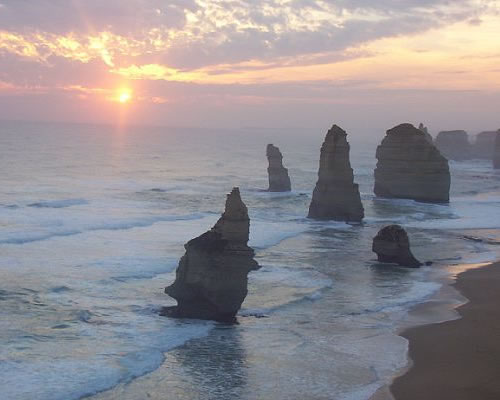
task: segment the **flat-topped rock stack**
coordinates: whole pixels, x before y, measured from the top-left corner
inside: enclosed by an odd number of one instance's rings
[[[450,175],[448,161],[433,144],[427,140],[424,133],[410,124],[406,123],[397,126],[389,130],[377,149],[376,156],[378,161],[375,171],[375,184],[374,191],[377,196],[389,198],[404,198],[427,202],[445,203],[449,201]]]
[[[471,158],[471,144],[470,144],[467,132],[463,130],[455,130],[451,131],[443,131],[438,134],[434,143],[441,153],[443,155],[448,159],[458,161],[466,160]]]
[[[493,158],[493,167],[496,169],[500,169],[500,129],[497,133]]]
[[[282,161],[283,157],[278,147],[277,147],[272,144],[267,144],[266,155],[268,159],[269,164],[268,169],[269,183],[269,187],[268,191],[273,192],[282,192],[291,191],[291,182],[288,173],[288,169],[284,167]]]
[[[413,255],[410,249],[410,245],[408,236],[405,230],[400,225],[391,225],[385,227],[379,231],[373,240],[372,251],[376,253],[379,261],[386,263],[395,263],[401,266],[416,268],[422,265]]]
[[[346,139],[347,135],[345,131],[334,124],[327,134],[321,149],[318,179],[313,194],[309,209],[308,218],[324,220],[336,220],[350,222],[360,222],[364,216],[364,211],[360,196],[358,185],[354,183],[354,176],[349,157],[350,147]]]
[[[485,131],[476,135],[474,142],[472,145],[472,154],[473,158],[481,159],[493,160],[493,155],[497,133],[497,131]]]
[[[239,189],[235,187],[227,197],[224,213],[212,229],[185,244],[186,252],[180,260],[176,273],[176,278],[174,283],[165,289],[165,293],[177,300],[177,306],[164,308],[162,314],[172,317],[206,319],[221,321],[233,321],[247,294],[247,276],[250,271],[260,268],[254,258],[254,250],[247,245],[249,238],[249,220],[247,208],[241,199]]]

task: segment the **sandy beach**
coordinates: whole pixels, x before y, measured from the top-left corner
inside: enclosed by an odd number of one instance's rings
[[[391,392],[396,400],[431,400],[435,399],[444,400],[496,400],[500,398],[500,317],[499,309],[500,298],[500,262],[481,268],[460,273],[454,287],[470,301],[456,309],[462,318],[455,320],[412,328],[403,332],[402,336],[409,340],[409,356],[413,363],[408,372],[395,380],[391,387]]]

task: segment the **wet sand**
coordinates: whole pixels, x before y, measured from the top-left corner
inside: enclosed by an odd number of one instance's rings
[[[457,309],[460,319],[412,328],[403,332],[402,336],[409,340],[409,356],[413,363],[409,371],[395,380],[390,389],[396,400],[500,400],[500,262],[482,268],[469,270],[460,274],[454,287],[470,301]]]

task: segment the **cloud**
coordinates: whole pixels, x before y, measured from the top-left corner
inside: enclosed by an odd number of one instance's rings
[[[160,0],[39,0],[35,1],[3,0],[0,10],[0,50],[39,62],[47,62],[51,57],[66,58],[86,63],[97,58],[110,67],[125,68],[135,65],[163,65],[179,70],[190,70],[213,65],[238,63],[254,60],[289,62],[305,56],[332,54],[334,58],[343,52],[377,39],[415,33],[463,20],[477,21],[481,12],[492,2],[477,0],[358,0]]]

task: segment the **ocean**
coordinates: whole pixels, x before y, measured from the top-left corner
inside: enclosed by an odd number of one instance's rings
[[[451,162],[452,188],[450,205],[423,204],[408,200],[376,199],[373,194],[374,151],[384,132],[367,139],[350,134],[351,161],[367,215],[362,225],[312,221],[305,218],[317,176],[319,149],[327,130],[313,133],[258,129],[220,130],[154,127],[117,127],[100,125],[0,122],[0,400],[146,399],[313,399],[366,400],[407,365],[407,341],[396,334],[407,321],[410,309],[434,297],[456,266],[499,259],[500,201],[500,172],[494,171],[488,161]],[[175,320],[157,315],[161,307],[176,304],[162,290],[174,280],[176,264],[184,252],[183,243],[209,230],[222,213],[226,195],[235,186],[239,186],[251,218],[250,243],[262,268],[249,275],[249,293],[234,325],[194,320]],[[416,258],[433,263],[417,270],[379,264],[371,250],[372,239],[380,228],[396,222],[407,229]],[[292,193],[267,193],[266,144],[279,145],[290,174],[293,189]]]

